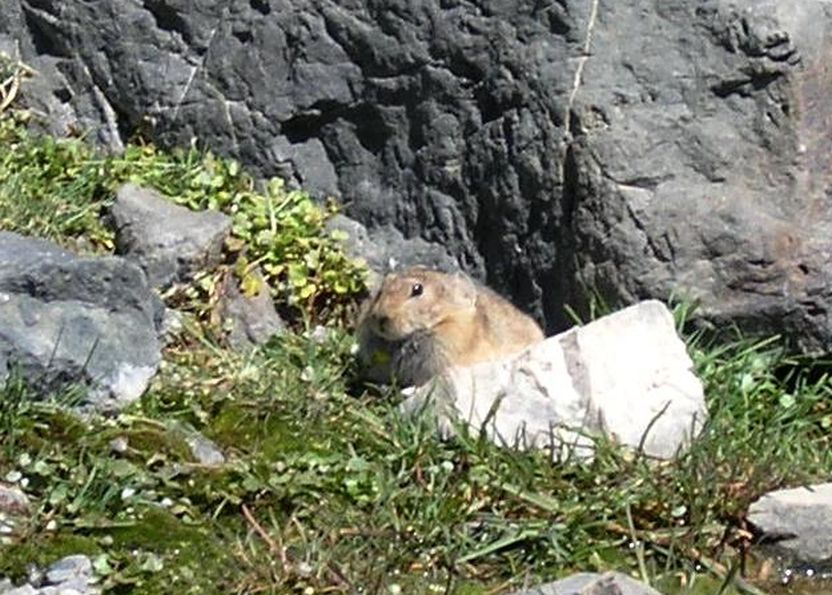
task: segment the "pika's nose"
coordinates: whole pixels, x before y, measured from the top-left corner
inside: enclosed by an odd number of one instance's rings
[[[375,318],[378,329],[382,331],[386,330],[390,323],[390,317],[386,315],[377,315]]]

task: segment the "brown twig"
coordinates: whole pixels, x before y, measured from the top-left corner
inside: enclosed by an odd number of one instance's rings
[[[283,571],[290,572],[289,561],[285,549],[277,544],[254,517],[246,505],[242,503],[241,507],[244,517],[254,530],[263,540],[268,546],[271,553],[279,556]]]
[[[284,573],[290,574],[295,572],[293,562],[286,548],[276,542],[255,518],[246,505],[242,503],[241,508],[244,517],[252,528],[263,540],[269,548],[270,553],[278,556]],[[329,580],[336,584],[340,589],[347,590],[353,590],[350,582],[333,563],[327,563],[324,567]]]
[[[24,77],[36,74],[35,70],[18,60],[14,65],[14,72],[0,84],[0,112],[3,112],[15,99],[19,91],[21,82]]]
[[[686,557],[697,562],[702,566],[723,580],[732,572],[722,564],[702,553],[699,549],[676,542],[673,536],[664,536],[649,532],[641,531],[633,531],[614,522],[607,523],[607,529],[614,533],[625,535],[631,538],[635,538],[662,548],[666,548],[671,546],[680,548],[682,554]],[[734,586],[741,592],[751,595],[763,595],[765,593],[740,577],[733,577]]]
[[[2,95],[2,100],[0,100],[0,112],[4,111],[15,99],[20,85],[20,76],[16,73],[0,84],[0,95]]]

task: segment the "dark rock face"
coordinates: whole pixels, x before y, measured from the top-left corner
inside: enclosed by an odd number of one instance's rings
[[[347,236],[342,245],[346,253],[352,258],[364,260],[371,271],[382,274],[398,269],[403,269],[418,265],[426,266],[446,272],[460,271],[459,262],[450,256],[439,244],[428,242],[419,237],[406,238],[392,225],[381,226],[369,231],[364,225],[344,215],[337,214],[328,221],[327,227],[330,232],[339,231]]]
[[[14,368],[33,384],[46,392],[69,385],[79,385],[88,389],[81,404],[104,410],[117,408],[136,399],[143,393],[161,360],[158,332],[163,306],[148,285],[146,277],[139,267],[119,257],[79,258],[49,242],[0,231],[0,381],[4,381]]]
[[[565,326],[564,303],[580,306],[588,299],[582,285],[597,289],[610,303],[676,295],[702,299],[702,314],[717,325],[735,321],[749,331],[783,332],[806,351],[832,347],[828,305],[830,298],[829,182],[832,9],[822,0],[666,0],[648,5],[634,0],[557,0],[553,2],[361,2],[253,0],[247,3],[178,0],[77,2],[2,0],[0,32],[17,37],[23,57],[50,77],[29,100],[65,119],[72,109],[83,127],[92,123],[100,141],[116,148],[132,130],[142,129],[164,143],[183,144],[196,135],[214,149],[237,157],[263,175],[280,174],[318,194],[335,194],[344,200],[349,214],[372,230],[394,227],[405,235],[440,244],[464,267],[546,322],[549,331]]]

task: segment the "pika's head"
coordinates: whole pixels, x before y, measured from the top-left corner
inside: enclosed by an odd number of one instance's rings
[[[387,275],[366,311],[365,322],[373,333],[389,341],[397,341],[422,332],[430,332],[442,323],[455,318],[468,315],[475,311],[476,288],[471,280],[461,274],[448,274],[416,266],[400,273]]]

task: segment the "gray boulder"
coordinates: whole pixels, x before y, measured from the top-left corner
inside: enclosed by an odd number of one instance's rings
[[[240,291],[237,276],[228,275],[222,285],[218,311],[227,332],[225,339],[231,348],[240,351],[266,343],[271,337],[286,332],[286,325],[277,312],[268,286],[260,271],[256,270],[249,273],[258,285],[256,294],[249,296]]]
[[[101,257],[79,258],[50,242],[0,231],[0,378],[5,380],[13,370],[23,374],[30,383],[46,392],[72,385],[86,387],[82,403],[101,410],[119,407],[136,399],[143,393],[161,360],[158,335],[164,306],[148,285],[145,275],[138,266],[120,257]]]
[[[658,591],[619,572],[607,572],[603,574],[593,573],[579,573],[566,578],[529,589],[515,592],[511,595],[662,595]]]
[[[404,236],[440,245],[464,268],[546,322],[549,333],[567,327],[563,305],[585,306],[592,288],[614,306],[674,294],[702,301],[701,318],[719,328],[731,322],[753,333],[780,333],[807,352],[832,349],[828,304],[832,298],[828,141],[824,124],[832,116],[827,71],[832,9],[826,0],[688,0],[532,3],[510,0],[489,5],[398,0],[381,4],[301,0],[282,2],[130,2],[126,0],[79,2],[4,0],[0,31],[18,45],[23,58],[43,75],[21,97],[67,126],[71,116],[98,141],[115,147],[136,129],[167,145],[186,145],[194,135],[218,152],[234,156],[263,176],[281,175],[319,195],[340,196],[349,215],[373,230],[394,228]]]
[[[15,588],[8,579],[0,579],[0,594],[5,595],[94,595],[100,593],[100,589],[96,584],[91,561],[86,555],[69,555],[50,565],[43,573],[40,569],[34,569],[30,574],[37,575],[38,580],[30,580],[22,585]]]
[[[218,264],[221,260],[223,243],[230,232],[232,223],[229,217],[219,212],[208,210],[196,212],[167,200],[154,191],[129,183],[123,185],[117,192],[116,199],[110,210],[110,221],[115,231],[117,252],[138,263],[146,273],[152,287],[165,287],[176,281],[184,281],[198,271]]]
[[[771,545],[788,559],[794,562],[810,563],[827,562],[832,560],[832,483],[774,491],[764,495],[750,506],[748,520],[761,534],[762,543]]]
[[[460,420],[475,432],[482,430],[495,443],[508,446],[550,448],[556,458],[573,454],[580,456],[591,455],[592,435],[604,434],[615,442],[637,448],[654,457],[668,458],[685,449],[702,428],[707,418],[702,384],[692,370],[693,364],[675,330],[673,317],[664,305],[656,301],[646,301],[531,346],[517,356],[467,367],[450,368],[438,378],[416,389],[402,405],[405,412],[434,411],[438,416],[440,429],[446,436],[453,432],[455,420]]]

